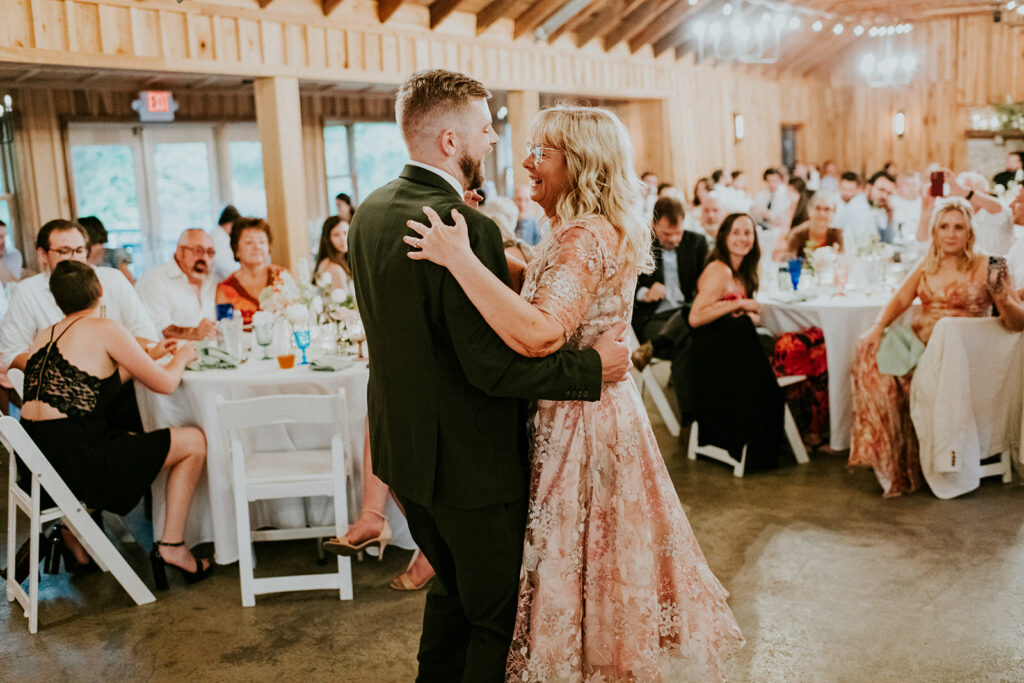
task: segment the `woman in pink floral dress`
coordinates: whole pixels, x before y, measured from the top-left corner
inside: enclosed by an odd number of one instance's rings
[[[945,316],[978,317],[991,315],[994,302],[1002,313],[1004,325],[1020,330],[1019,296],[1008,286],[987,282],[988,264],[984,255],[974,251],[973,211],[965,199],[944,199],[932,215],[930,229],[931,243],[927,257],[910,275],[880,315],[878,321],[859,341],[853,372],[853,424],[849,465],[854,466],[871,466],[882,488],[884,497],[893,497],[918,489],[924,481],[919,459],[917,438],[910,418],[909,394],[913,371],[900,377],[879,373],[876,357],[884,330],[909,309],[915,298],[920,298],[922,308],[910,326],[918,339],[927,344],[936,323]]]
[[[532,422],[532,466],[531,495],[515,634],[508,662],[507,679],[518,681],[687,681],[723,679],[722,664],[744,641],[726,601],[728,594],[710,570],[689,525],[666,468],[635,384],[629,380],[603,386],[600,402],[538,400]],[[406,237],[420,252],[410,252],[411,258],[425,258],[448,268],[487,321],[511,348],[527,356],[546,356],[564,345],[586,349],[606,330],[629,323],[638,271],[650,267],[650,228],[639,210],[640,196],[628,134],[613,113],[587,107],[556,107],[543,111],[534,122],[525,166],[531,178],[531,198],[543,207],[550,222],[550,232],[527,269],[521,297],[514,293],[472,256],[463,218],[455,212],[455,227],[446,226],[428,209],[431,226],[409,223],[423,238]]]

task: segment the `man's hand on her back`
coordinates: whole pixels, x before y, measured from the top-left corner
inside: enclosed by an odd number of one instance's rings
[[[601,335],[593,345],[593,349],[599,353],[602,365],[602,381],[606,383],[615,383],[625,380],[631,367],[630,350],[622,338],[626,323],[619,323]]]

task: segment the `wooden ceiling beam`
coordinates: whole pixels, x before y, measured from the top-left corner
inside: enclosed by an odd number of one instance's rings
[[[638,32],[629,39],[629,45],[631,52],[635,52],[644,45],[658,42],[665,36],[671,33],[678,28],[684,28],[688,17],[696,13],[696,6],[691,6],[687,0],[676,0],[655,17]],[[666,51],[663,48],[660,52],[656,50],[656,54]]]
[[[383,23],[387,21],[403,3],[403,0],[377,0],[377,12],[379,21]]]
[[[535,0],[528,9],[515,19],[514,39],[518,39],[535,31],[548,18],[552,16],[570,1],[553,3],[549,0]]]
[[[520,12],[520,3],[516,2],[508,2],[508,0],[493,0],[477,13],[477,35],[479,35],[500,19],[513,16],[512,11]]]
[[[576,40],[576,46],[580,47],[596,37],[604,37],[618,25],[620,18],[629,14],[642,4],[644,0],[619,0],[607,6],[601,11],[597,13],[577,31]]]
[[[446,18],[462,4],[463,0],[435,0],[429,7],[430,28],[434,29]]]
[[[657,15],[670,4],[672,4],[672,0],[646,0],[622,19],[619,24],[605,34],[603,40],[604,50],[610,50],[621,41],[628,40],[641,30]]]
[[[322,0],[322,12],[324,16],[327,16],[337,8],[344,0]]]
[[[612,0],[592,0],[586,7],[575,15],[568,21],[550,34],[547,39],[548,43],[552,43],[564,34],[576,31],[584,22],[588,20],[598,11]]]
[[[261,9],[263,9],[270,5],[273,0],[257,0],[258,4]]]

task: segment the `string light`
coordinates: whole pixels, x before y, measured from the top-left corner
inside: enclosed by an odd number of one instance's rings
[[[823,28],[823,24],[821,20],[816,20],[812,25],[812,30],[816,32],[820,32]]]
[[[844,28],[843,24],[839,23],[837,23],[833,28],[833,33],[838,36],[842,34],[844,30]]]

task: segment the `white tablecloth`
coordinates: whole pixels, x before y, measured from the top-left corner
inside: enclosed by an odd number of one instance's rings
[[[278,394],[329,394],[345,387],[349,414],[350,450],[352,457],[352,475],[349,484],[349,522],[354,521],[362,500],[362,460],[368,371],[362,363],[341,372],[316,372],[304,366],[282,371],[274,360],[249,362],[237,370],[214,370],[186,373],[180,386],[170,395],[156,394],[137,384],[136,392],[143,424],[146,430],[180,426],[198,426],[205,432],[208,448],[206,473],[199,483],[189,516],[184,540],[191,546],[201,542],[213,542],[216,563],[227,564],[237,561],[238,554],[230,460],[217,419],[215,398],[237,399]],[[333,523],[333,502],[325,497],[307,499],[289,499],[251,504],[252,527],[292,528]],[[293,432],[275,425],[259,435],[260,443],[270,449],[321,447],[327,444],[326,434],[316,434],[307,426]],[[393,530],[393,543],[408,550],[415,547],[404,518],[390,497],[385,511]],[[163,529],[166,477],[162,474],[153,484],[153,529]]]
[[[1024,335],[1006,330],[995,318],[944,318],[937,323],[929,343],[921,357],[912,382],[910,408],[920,445],[920,461],[925,478],[937,498],[948,499],[970,492],[980,485],[981,459],[1008,451],[1012,453],[1018,466],[1022,428],[1024,380]]]
[[[819,327],[823,330],[826,349],[829,379],[830,447],[835,450],[847,450],[850,446],[852,419],[852,393],[851,372],[859,338],[873,325],[880,311],[889,301],[892,295],[869,296],[852,293],[842,297],[825,295],[801,302],[780,303],[770,297],[761,297],[761,325],[775,334],[800,331],[812,327]]]

